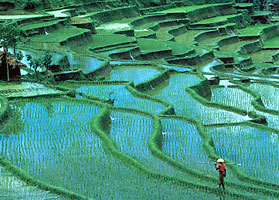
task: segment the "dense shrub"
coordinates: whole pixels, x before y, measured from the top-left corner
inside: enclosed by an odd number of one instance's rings
[[[33,10],[39,6],[40,5],[40,1],[38,0],[29,0],[24,3],[23,4],[23,8],[26,10]]]

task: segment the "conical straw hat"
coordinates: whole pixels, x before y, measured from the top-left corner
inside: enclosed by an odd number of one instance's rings
[[[224,163],[224,160],[221,158],[220,157],[217,161],[217,162],[222,163]]]

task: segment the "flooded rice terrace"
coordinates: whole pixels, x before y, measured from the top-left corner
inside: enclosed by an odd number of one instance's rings
[[[20,1],[10,4],[0,4],[5,9],[0,14],[0,31],[14,34],[0,35],[3,47],[0,58],[0,199],[175,199],[279,199],[278,159],[279,109],[278,103],[279,73],[278,65],[279,55],[279,25],[274,11],[260,2],[246,3],[228,0],[214,1],[210,4],[196,0],[167,2],[143,1],[89,1],[85,4],[78,1],[56,2],[50,0],[48,4],[32,4]],[[217,187],[219,175],[214,166],[217,158],[223,158],[226,166],[225,191]],[[5,43],[10,38],[17,43]],[[20,11],[19,2],[23,4],[24,10]]]

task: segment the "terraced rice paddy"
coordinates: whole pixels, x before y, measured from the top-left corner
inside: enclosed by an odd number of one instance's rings
[[[214,103],[218,103],[222,104],[239,108],[244,110],[248,110],[250,111],[254,109],[254,108],[251,103],[251,102],[254,98],[253,96],[237,88],[227,87],[223,87],[221,88],[213,88],[211,91],[211,102]]]
[[[259,63],[263,60],[266,60],[266,62],[272,62],[273,60],[272,56],[276,55],[277,53],[278,55],[278,50],[265,50],[261,51],[258,51],[251,54],[249,54],[249,55],[253,61],[255,63]]]
[[[236,17],[238,16],[242,16],[238,14],[236,15],[231,15],[219,16],[207,19],[205,19],[195,23],[192,24],[194,25],[208,24],[207,25],[223,22],[229,19],[230,18]]]
[[[200,42],[198,42],[200,46],[201,45],[209,48],[211,48],[217,47],[217,42],[220,40],[230,37],[230,35],[221,35],[219,36],[211,37],[207,39],[205,39]]]
[[[128,7],[124,4],[116,8],[107,6],[101,13],[96,6],[93,12],[86,9],[77,8],[73,5],[68,9],[48,11],[48,16],[43,15],[23,16],[5,16],[10,20],[17,19],[21,29],[33,36],[24,38],[25,43],[18,45],[23,48],[24,57],[32,49],[32,56],[39,57],[39,50],[51,50],[55,62],[66,56],[65,77],[61,78],[59,73],[53,72],[57,81],[50,86],[45,79],[32,82],[0,82],[0,199],[6,200],[15,199],[150,199],[198,199],[257,199],[274,200],[279,198],[278,150],[278,88],[279,78],[272,75],[272,70],[276,73],[277,50],[279,46],[275,23],[260,24],[260,22],[246,16],[230,3],[191,5],[191,1],[173,9],[176,4],[158,7],[142,8]],[[226,161],[227,175],[225,179],[226,192],[216,186],[218,182],[218,174],[213,163],[221,157]],[[71,74],[72,69],[81,69],[76,73]],[[255,52],[241,55],[239,49],[243,52]],[[249,44],[259,39],[259,43]],[[115,5],[122,1],[114,1]],[[28,19],[36,16],[36,20]]]
[[[51,193],[40,190],[36,187],[29,186],[29,185],[19,179],[15,177],[6,169],[0,166],[0,175],[1,185],[0,183],[1,190],[0,188],[1,193],[0,198],[4,200],[15,199],[33,199],[37,200],[42,199],[54,199],[61,200],[65,198],[62,198],[57,195],[51,194]]]
[[[179,35],[175,37],[175,41],[179,44],[184,44],[188,45],[193,44],[193,38],[200,33],[204,31],[201,30],[187,30],[186,32]]]
[[[156,35],[158,40],[162,40],[164,41],[169,40],[171,35],[167,33],[169,32],[168,31],[178,26],[176,25],[172,25],[174,26],[170,26],[162,27],[156,31]]]
[[[258,83],[254,83],[249,86],[250,89],[256,91],[260,95],[264,105],[266,108],[274,110],[279,110],[278,104],[277,104],[276,100],[278,97],[278,88],[275,86],[262,84]]]
[[[204,162],[210,162],[202,146],[202,138],[200,137],[196,127],[193,124],[182,121],[170,119],[162,119],[162,129],[163,138],[162,147],[162,151],[169,155],[176,160],[191,168],[196,169],[197,165],[191,165],[198,160],[202,160],[199,165],[200,170],[206,173],[214,173],[215,169],[210,165],[201,164]],[[191,154],[187,154],[186,152],[191,152]]]
[[[86,94],[97,96],[103,98],[115,98],[115,100],[114,105],[118,107],[124,107],[137,109],[144,110],[149,112],[153,112],[158,113],[162,112],[162,111],[167,108],[161,104],[148,100],[138,98],[130,93],[125,86],[125,85],[95,85],[91,86],[82,86],[76,90],[79,92]]]
[[[0,89],[0,96],[5,97],[21,97],[46,95],[53,94],[60,94],[61,92],[57,90],[50,88],[48,88],[41,84],[35,83],[25,82],[24,82],[17,84],[18,83],[12,84],[1,84]]]
[[[245,44],[253,42],[250,40],[242,40],[244,41],[235,42],[231,44],[225,45],[220,47],[220,51],[225,52],[237,52],[241,46],[245,45]]]
[[[278,166],[273,160],[276,160],[278,155],[278,137],[277,133],[273,133],[270,131],[266,131],[262,129],[244,126],[231,126],[229,127],[208,128],[208,133],[211,134],[215,142],[216,152],[217,150],[218,154],[231,160],[236,163],[241,163],[240,167],[249,175],[260,179],[273,182],[278,184],[278,181],[276,173]],[[272,170],[266,171],[263,166],[272,166]],[[249,164],[249,168],[245,167]]]
[[[151,68],[143,66],[134,66],[130,65],[125,66],[121,65],[122,66],[117,66],[113,67],[113,68],[109,75],[109,80],[114,81],[132,81],[136,84],[147,81],[151,79],[155,76],[160,74],[160,71],[154,68]]]

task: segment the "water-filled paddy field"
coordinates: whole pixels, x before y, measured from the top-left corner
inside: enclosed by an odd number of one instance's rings
[[[181,199],[279,199],[278,164],[278,85],[279,79],[271,73],[278,73],[276,63],[277,59],[278,39],[275,24],[261,24],[235,8],[232,3],[196,5],[191,1],[186,5],[170,4],[175,7],[145,8],[139,9],[125,5],[115,8],[108,6],[100,12],[73,7],[78,10],[60,10],[49,12],[46,20],[44,15],[13,16],[7,15],[6,19],[17,21],[23,31],[29,34],[19,48],[23,53],[23,62],[31,71],[26,71],[23,81],[11,82],[0,81],[0,199]],[[32,68],[26,57],[27,53],[39,59],[44,50],[50,50],[55,66],[61,64],[61,58],[67,58],[62,62],[67,66],[59,72],[53,71],[55,81],[28,79],[32,76]],[[225,179],[226,192],[216,187],[218,183],[218,172],[214,167],[214,162],[221,157],[226,161],[227,175]],[[44,77],[43,69],[39,69],[40,74]],[[32,16],[40,20],[32,21]],[[269,44],[272,48],[266,49]]]

